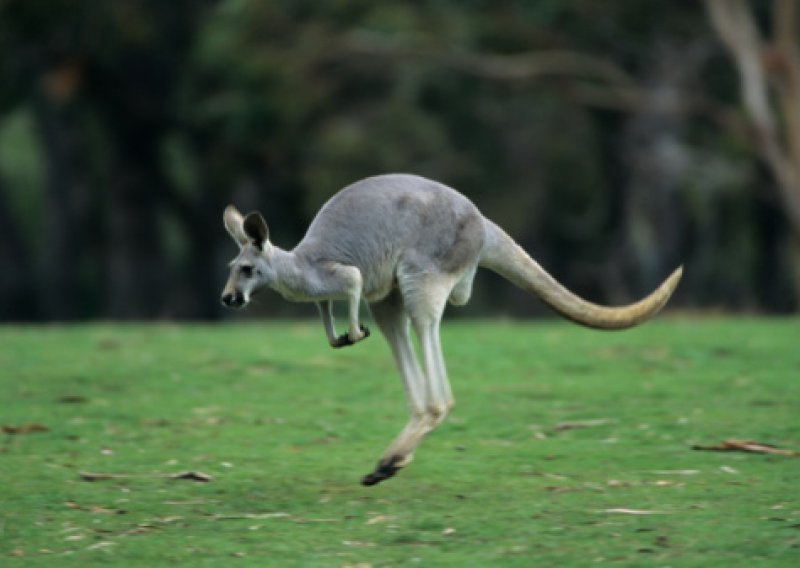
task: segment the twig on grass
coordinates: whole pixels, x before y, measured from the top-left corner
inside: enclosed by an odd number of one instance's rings
[[[607,425],[616,422],[614,419],[608,418],[601,418],[597,419],[559,422],[554,428],[554,432],[560,432],[573,429],[577,429],[597,427]]]
[[[126,514],[128,510],[112,508],[112,509],[97,505],[91,506],[87,506],[81,505],[74,501],[66,501],[64,504],[69,508],[76,510],[85,511],[94,514]]]
[[[82,471],[78,473],[82,480],[90,482],[117,479],[142,478],[162,478],[180,480],[188,480],[200,482],[209,482],[213,480],[213,476],[197,471],[188,471],[171,474],[133,474]]]
[[[78,475],[85,481],[91,481],[89,482],[97,481],[115,479],[123,479],[135,477],[152,477],[152,475],[141,475],[125,474],[105,473],[101,473],[81,471]]]
[[[211,519],[215,521],[232,520],[241,520],[246,519],[251,520],[256,519],[260,520],[264,519],[283,518],[292,517],[292,515],[286,512],[270,512],[266,513],[249,513],[227,514],[215,514],[211,516]]]
[[[248,519],[246,520],[279,519],[286,519],[296,524],[319,523],[337,523],[342,522],[345,518],[310,518],[295,516],[286,512],[269,512],[265,513],[243,513],[221,514],[214,514],[210,516],[211,520],[216,521],[241,520]]]
[[[796,457],[800,457],[800,451],[781,449],[771,445],[748,440],[728,439],[719,444],[707,446],[697,445],[692,446],[692,450],[719,451],[738,451],[752,453],[758,453]]]
[[[620,508],[612,508],[610,509],[605,509],[598,512],[605,513],[617,514],[640,515],[644,515],[667,514],[662,511],[642,510],[638,509]]]

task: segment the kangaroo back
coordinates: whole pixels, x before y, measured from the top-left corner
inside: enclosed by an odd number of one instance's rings
[[[638,302],[626,306],[614,307],[601,306],[587,301],[574,294],[557,281],[536,262],[499,227],[491,221],[486,220],[486,243],[481,256],[480,265],[494,271],[521,288],[537,296],[546,304],[562,316],[584,326],[601,329],[625,329],[643,322],[655,315],[667,302],[677,285],[682,275],[682,267],[677,268],[655,291]]]

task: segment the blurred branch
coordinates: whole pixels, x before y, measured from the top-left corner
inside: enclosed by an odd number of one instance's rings
[[[473,75],[493,80],[512,81],[520,81],[531,80],[546,76],[564,76],[591,79],[632,87],[636,86],[636,80],[612,62],[572,51],[554,50],[545,50],[508,55],[482,54],[415,46],[411,47],[365,35],[359,34],[347,37],[340,47],[339,54],[400,59],[425,59]]]
[[[734,58],[740,74],[743,100],[748,112],[756,124],[768,135],[773,135],[775,130],[774,118],[770,107],[765,73],[761,57],[763,42],[752,15],[743,0],[706,0],[706,4],[711,21],[724,45]]]
[[[563,96],[579,104],[595,108],[628,113],[641,111],[653,105],[650,91],[642,86],[637,79],[609,60],[568,50],[545,50],[509,55],[486,54],[449,50],[438,47],[410,46],[384,40],[364,34],[349,35],[335,47],[327,52],[323,59],[339,60],[360,57],[402,62],[422,60],[486,80],[518,83],[546,79],[558,80],[556,87]],[[686,97],[667,111],[682,114],[701,114],[734,134],[744,132],[742,121],[727,107],[701,93],[695,93]]]
[[[613,85],[621,92],[628,90],[635,92],[640,91],[637,80],[612,62],[574,51],[556,50],[544,50],[508,55],[482,54],[416,45],[410,46],[364,34],[354,34],[346,37],[333,49],[328,51],[325,57],[331,59],[358,57],[376,58],[395,61],[422,60],[488,80],[514,82],[530,81],[546,77],[565,77],[597,81],[602,84]]]
[[[780,72],[779,79],[776,83],[782,112],[787,125],[785,132],[787,140],[789,159],[794,163],[796,167],[800,167],[800,53],[798,46],[797,26],[798,18],[798,3],[794,0],[784,0],[774,3],[774,28],[776,36],[775,40],[780,64],[776,70]]]
[[[767,45],[745,0],[705,0],[709,17],[722,42],[734,60],[740,76],[743,104],[755,133],[757,149],[775,177],[789,217],[796,231],[800,232],[800,132],[800,80],[800,58],[797,53],[797,6],[795,0],[783,0],[773,3],[776,39],[773,51],[766,49]],[[775,93],[783,110],[785,139],[775,122],[779,113],[770,100],[770,76],[777,78]],[[766,62],[771,62],[771,68],[767,67]]]
[[[774,37],[771,42],[765,41],[759,29],[754,15],[745,0],[705,0],[710,20],[721,40],[734,60],[740,76],[743,104],[754,130],[756,148],[773,175],[792,230],[792,260],[796,293],[800,296],[800,55],[798,51],[798,9],[796,0],[775,0],[772,4],[772,20]]]

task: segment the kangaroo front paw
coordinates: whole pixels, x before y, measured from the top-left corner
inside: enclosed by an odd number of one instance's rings
[[[358,342],[370,336],[370,330],[366,326],[360,325],[360,332],[359,337],[354,338],[348,333],[343,334],[336,339],[331,345],[332,347],[337,348],[353,345]]]

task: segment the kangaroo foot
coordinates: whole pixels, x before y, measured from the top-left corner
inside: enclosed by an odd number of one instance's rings
[[[394,476],[403,466],[405,461],[403,456],[395,455],[388,459],[380,461],[374,471],[364,476],[361,482],[363,486],[371,486],[381,482]]]

